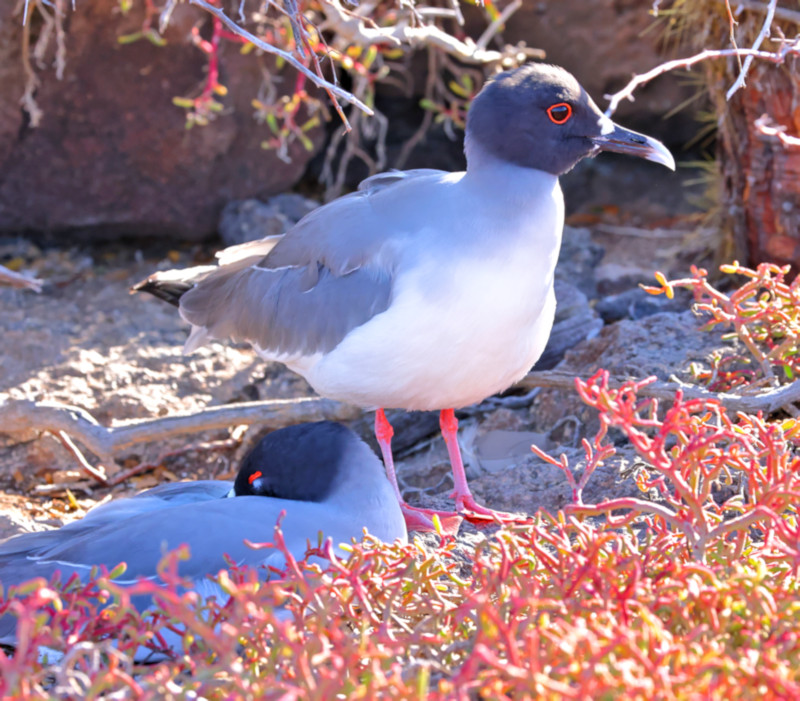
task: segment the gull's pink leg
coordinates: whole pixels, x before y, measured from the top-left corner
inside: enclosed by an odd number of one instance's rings
[[[455,488],[451,495],[455,500],[457,512],[474,525],[490,525],[497,522],[506,523],[516,523],[526,520],[507,512],[495,511],[477,503],[472,495],[468,485],[457,439],[458,422],[452,409],[445,409],[440,411],[440,425],[450,458]]]
[[[408,529],[419,531],[436,531],[432,518],[438,514],[443,533],[455,535],[461,522],[461,517],[457,514],[413,507],[407,504],[401,495],[395,470],[391,448],[391,440],[394,434],[393,428],[386,417],[383,409],[379,408],[376,412],[375,421],[375,433],[383,458],[386,471],[399,502]]]

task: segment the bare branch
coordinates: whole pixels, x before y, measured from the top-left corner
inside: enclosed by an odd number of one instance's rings
[[[4,285],[22,289],[30,289],[36,292],[41,292],[43,281],[37,278],[31,277],[27,275],[13,271],[3,266],[0,266],[0,285]]]
[[[91,465],[85,457],[80,449],[64,431],[56,431],[55,435],[66,449],[70,452],[85,472],[94,479],[102,484],[107,484],[107,478],[102,469],[97,469]]]
[[[771,5],[757,0],[736,0],[737,7],[753,11],[762,12],[768,12]],[[786,8],[780,7],[774,8],[774,16],[778,19],[793,22],[800,23],[800,12]]]
[[[484,50],[488,44],[496,35],[515,12],[522,7],[522,0],[515,0],[506,6],[500,14],[484,31],[478,39],[476,43],[477,48]]]
[[[56,403],[9,399],[0,401],[0,432],[12,436],[25,436],[33,432],[48,432],[57,437],[74,455],[83,469],[100,482],[109,480],[104,472],[90,465],[74,441],[80,442],[97,457],[102,465],[110,467],[114,465],[114,456],[136,444],[161,440],[171,437],[240,425],[264,425],[274,429],[302,422],[326,419],[346,421],[358,418],[363,413],[361,409],[324,398],[307,397],[298,399],[249,402],[210,408],[191,414],[151,419],[126,421],[112,427],[100,425],[89,412],[77,407]],[[677,383],[655,382],[637,390],[640,396],[671,400],[679,388],[687,399],[703,398],[720,401],[728,410],[753,414],[762,411],[769,414],[800,399],[800,380],[789,385],[754,396],[719,394]],[[571,390],[576,382],[574,374],[555,371],[530,373],[517,388],[551,387]],[[623,380],[611,380],[608,385],[613,388],[623,385]]]
[[[66,13],[64,4],[64,0],[55,0],[54,5],[53,19],[55,24],[56,48],[55,65],[56,69],[55,73],[58,80],[63,80],[64,71],[66,66],[66,39],[64,25]]]
[[[113,427],[102,426],[86,411],[77,407],[55,403],[8,399],[0,402],[0,432],[11,435],[25,435],[31,432],[48,432],[58,436],[60,432],[80,442],[100,459],[102,464],[113,465],[113,456],[135,444],[155,441],[174,436],[240,425],[262,424],[275,429],[300,422],[326,419],[351,420],[363,414],[360,409],[323,398],[308,397],[299,399],[251,402],[208,408],[193,414],[181,415],[152,419],[125,421]]]
[[[433,46],[467,63],[482,64],[500,61],[503,56],[501,52],[485,50],[469,38],[462,41],[448,34],[438,27],[431,25],[413,27],[406,24],[397,24],[391,27],[367,27],[365,18],[346,11],[337,0],[329,0],[321,7],[327,19],[320,28],[330,30],[347,43],[362,46],[370,46],[374,44],[389,43],[398,46],[405,44],[413,48],[420,45]],[[204,0],[189,0],[193,2],[200,2]]]
[[[766,140],[779,142],[784,147],[788,149],[800,149],[800,137],[786,135],[786,126],[771,126],[772,121],[768,115],[764,114],[754,122],[754,124],[758,132],[766,137]]]
[[[769,37],[771,27],[774,17],[777,4],[777,0],[770,0],[765,19],[761,29],[752,47],[752,51],[757,51],[765,39]],[[736,80],[726,93],[726,100],[729,101],[736,92],[745,85],[746,76],[754,59],[753,53],[746,56],[743,66]]]
[[[31,64],[30,57],[30,24],[27,20],[33,10],[33,6],[29,6],[28,0],[26,0],[24,9],[21,54],[21,58],[25,77],[25,86],[23,95],[20,101],[30,121],[30,125],[33,129],[39,126],[44,114],[35,99],[35,94],[40,82]]]
[[[674,399],[675,392],[680,389],[686,399],[705,399],[719,401],[728,411],[755,414],[760,411],[769,414],[800,401],[800,379],[790,384],[755,395],[739,395],[728,393],[715,393],[702,388],[675,382],[656,381],[637,390],[637,394],[644,397],[651,397],[668,401]],[[565,389],[574,389],[576,376],[571,373],[556,371],[531,372],[514,387],[528,389],[543,387]],[[609,387],[615,389],[623,385],[624,379],[609,379]]]
[[[622,100],[627,99],[633,100],[632,95],[639,87],[664,74],[680,68],[687,68],[707,60],[740,56],[750,56],[776,64],[782,64],[788,56],[800,55],[800,37],[786,43],[776,52],[771,52],[747,49],[705,50],[693,56],[669,61],[662,64],[641,75],[635,75],[623,89],[614,94],[604,96],[610,101],[605,113],[609,117],[614,114]]]
[[[204,0],[189,0],[190,4],[199,6],[222,21],[230,31],[245,39],[266,53],[278,56],[306,76],[316,85],[328,93],[334,103],[338,105],[336,98],[353,105],[368,115],[373,115],[373,110],[349,92],[326,80],[320,75],[311,70],[301,62],[291,53],[280,49],[267,43],[241,27],[220,9],[213,6]]]

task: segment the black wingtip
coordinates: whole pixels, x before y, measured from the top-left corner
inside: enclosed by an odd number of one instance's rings
[[[182,296],[194,286],[192,282],[173,280],[167,281],[158,279],[157,276],[151,276],[146,279],[132,286],[129,290],[131,294],[142,292],[148,293],[174,306],[178,307]]]

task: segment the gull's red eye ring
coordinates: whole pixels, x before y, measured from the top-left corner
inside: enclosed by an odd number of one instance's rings
[[[572,107],[568,103],[562,102],[550,106],[547,110],[548,117],[554,124],[561,125],[567,122],[572,117]]]
[[[257,471],[248,477],[248,483],[252,485],[254,481],[263,476],[261,471]]]

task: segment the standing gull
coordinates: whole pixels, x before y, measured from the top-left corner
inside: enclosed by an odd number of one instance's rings
[[[659,141],[620,127],[605,117],[573,76],[555,65],[533,64],[500,74],[486,84],[472,104],[466,123],[466,173],[429,170],[396,171],[369,177],[353,192],[311,212],[284,235],[229,248],[218,254],[219,265],[157,273],[135,287],[174,303],[193,328],[186,345],[187,353],[213,338],[251,342],[263,358],[281,362],[304,377],[320,395],[376,410],[375,429],[389,475],[410,527],[430,528],[432,512],[411,507],[400,498],[391,451],[392,429],[382,409],[438,410],[454,476],[456,510],[475,521],[509,518],[477,503],[469,490],[458,446],[455,411],[507,388],[527,373],[545,349],[555,314],[554,273],[563,228],[564,206],[558,179],[582,159],[606,150],[641,157],[674,169],[674,159]]]

